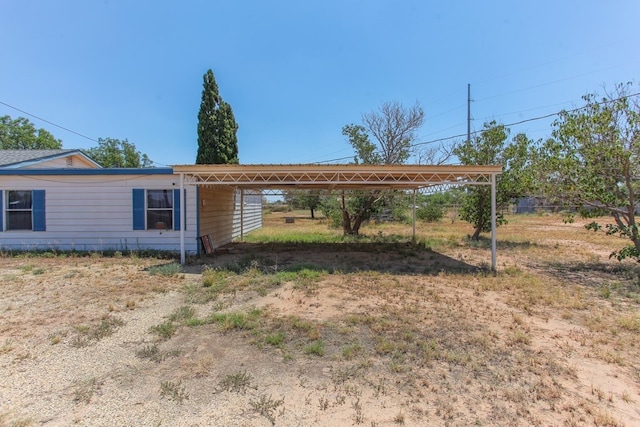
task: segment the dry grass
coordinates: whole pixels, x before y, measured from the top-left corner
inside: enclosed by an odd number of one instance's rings
[[[0,309],[4,325],[0,331],[0,356],[18,360],[25,353],[24,326],[47,338],[46,344],[72,345],[74,325],[98,325],[105,312],[125,314],[141,310],[157,291],[182,288],[181,301],[149,330],[140,331],[141,341],[131,349],[142,365],[134,375],[148,377],[155,390],[142,396],[171,399],[204,415],[210,397],[245,396],[236,412],[247,415],[243,425],[251,425],[256,416],[275,425],[600,425],[640,425],[640,415],[632,409],[640,399],[640,361],[636,355],[640,340],[640,288],[637,265],[609,260],[608,254],[626,242],[585,231],[579,223],[565,225],[558,216],[509,217],[510,223],[498,230],[498,274],[488,272],[489,241],[470,242],[467,235],[473,232],[468,224],[448,220],[418,227],[417,243],[410,242],[411,226],[385,223],[365,228],[362,239],[342,241],[338,231],[329,229],[322,221],[305,218],[306,213],[266,215],[264,228],[252,234],[248,242],[235,244],[179,274],[149,276],[153,261],[142,259],[48,259],[35,275],[32,259],[7,258],[0,276],[8,296]],[[76,401],[90,405],[100,382],[75,383]],[[37,419],[38,413],[0,413],[0,419]],[[47,307],[25,303],[32,294]],[[284,224],[284,216],[296,216],[295,224]],[[63,315],[53,319],[50,309],[59,310]],[[74,293],[78,296],[73,303],[63,298]],[[154,343],[154,333],[164,340]]]

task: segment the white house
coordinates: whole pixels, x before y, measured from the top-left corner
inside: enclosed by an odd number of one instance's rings
[[[261,194],[255,191],[242,193],[233,187],[191,186],[184,188],[184,200],[180,196],[180,180],[171,168],[102,168],[79,150],[0,150],[0,250],[46,250],[50,249],[91,251],[110,250],[163,250],[177,252],[181,249],[181,219],[184,218],[184,251],[190,254],[199,254],[204,250],[203,239],[207,244],[207,249],[218,247],[262,226]]]

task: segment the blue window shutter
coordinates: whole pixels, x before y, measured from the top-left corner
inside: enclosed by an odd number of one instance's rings
[[[174,189],[173,196],[173,202],[174,216],[173,220],[174,226],[174,230],[180,230],[181,215],[181,211],[180,190],[178,189]],[[186,188],[184,191],[185,197],[186,201]],[[185,208],[185,218],[186,216],[186,206]],[[186,226],[185,229],[186,231]]]
[[[133,223],[133,230],[145,230],[145,189],[132,189]]]
[[[0,232],[3,231],[3,216],[4,204],[4,200],[2,194],[2,190],[0,190]]]
[[[45,210],[45,190],[32,190],[32,204],[33,226],[33,231],[46,231]]]

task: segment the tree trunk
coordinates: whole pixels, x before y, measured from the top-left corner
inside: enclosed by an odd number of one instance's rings
[[[343,190],[342,195],[341,203],[342,215],[343,235],[352,235],[353,231],[351,225],[351,219],[347,210],[345,202],[345,197],[344,192]]]
[[[311,213],[311,219],[315,219],[314,213],[314,209],[312,208],[310,209]]]
[[[352,234],[355,235],[359,235],[359,229],[364,221],[365,215],[369,212],[376,200],[376,196],[371,195],[366,201],[355,216],[353,217]]]
[[[352,235],[355,233],[354,232],[351,225],[351,219],[347,210],[343,208],[342,212],[343,220],[343,235]]]
[[[471,237],[471,240],[475,240],[474,241],[478,240],[481,232],[482,227],[479,227],[475,229],[474,233]]]
[[[359,229],[362,224],[363,220],[363,216],[359,215],[355,217],[354,222],[352,229],[353,235],[359,235]]]

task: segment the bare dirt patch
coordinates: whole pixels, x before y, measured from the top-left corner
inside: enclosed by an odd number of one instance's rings
[[[89,257],[1,257],[0,276],[0,425],[83,425],[88,426],[139,425],[314,426],[361,425],[371,426],[562,425],[634,426],[640,424],[640,362],[636,354],[640,339],[639,293],[632,266],[625,267],[600,254],[609,250],[609,242],[590,237],[587,246],[572,248],[585,231],[570,226],[540,234],[547,219],[532,218],[503,233],[499,275],[486,272],[487,245],[469,244],[456,224],[430,227],[430,232],[445,235],[440,246],[407,243],[307,244],[236,244],[175,274],[153,274],[153,267],[167,265],[168,260]],[[397,231],[381,225],[378,236]]]

